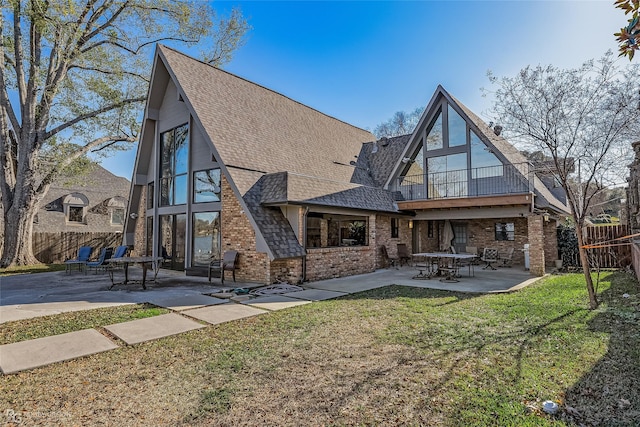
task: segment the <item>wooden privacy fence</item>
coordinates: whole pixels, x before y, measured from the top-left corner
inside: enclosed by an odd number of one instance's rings
[[[628,239],[614,240],[629,235],[627,225],[602,225],[600,226],[589,226],[584,228],[584,245],[597,245],[601,247],[587,249],[587,253],[589,257],[589,263],[592,268],[620,268],[625,267],[631,264],[631,248]],[[568,247],[561,251],[561,255],[564,266],[572,267],[577,267],[581,266],[578,253],[577,242],[576,238],[575,248]]]
[[[106,247],[115,247],[122,244],[123,233],[98,233],[74,232],[44,233],[33,233],[33,249],[35,257],[41,262],[50,264],[53,263],[61,263],[68,259],[76,258],[78,248],[81,246],[90,246],[94,247],[93,257],[97,256],[101,248]]]

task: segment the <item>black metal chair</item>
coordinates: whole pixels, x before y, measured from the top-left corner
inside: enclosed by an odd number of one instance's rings
[[[408,264],[411,259],[411,255],[409,252],[407,245],[402,243],[398,243],[397,246],[397,255],[399,262],[401,266],[404,265]]]
[[[212,273],[219,272],[221,280],[221,284],[224,284],[224,277],[225,271],[231,271],[234,283],[236,280],[235,275],[235,271],[237,267],[238,251],[233,250],[231,251],[226,251],[223,256],[223,260],[215,260],[210,263],[208,270],[208,279],[211,283]]]
[[[484,248],[483,255],[480,259],[487,264],[482,269],[488,269],[497,270],[492,264],[499,262],[499,253],[497,248]]]

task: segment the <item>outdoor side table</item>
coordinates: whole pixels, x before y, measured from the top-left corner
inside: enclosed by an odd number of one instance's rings
[[[112,258],[105,261],[110,264],[111,268],[109,268],[109,275],[112,285],[108,288],[111,289],[116,285],[125,285],[129,283],[128,274],[128,268],[130,264],[141,264],[143,273],[142,278],[142,285],[143,289],[146,289],[146,284],[147,270],[151,269],[154,274],[153,281],[156,281],[158,270],[163,258],[161,257],[145,256],[139,257],[130,257]],[[116,283],[114,279],[114,265],[122,265],[124,272],[124,282]]]

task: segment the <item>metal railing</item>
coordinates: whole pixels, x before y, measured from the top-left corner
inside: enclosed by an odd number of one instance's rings
[[[493,195],[519,194],[533,192],[534,182],[533,169],[528,162],[518,164],[511,164],[423,174],[400,177],[396,180],[395,185],[391,190],[395,192],[398,200],[431,200],[451,198],[462,198]]]

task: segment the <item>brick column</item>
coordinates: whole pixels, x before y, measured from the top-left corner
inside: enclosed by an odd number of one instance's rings
[[[541,276],[545,274],[545,268],[544,237],[543,217],[539,215],[532,215],[528,217],[528,239],[530,247],[529,248],[529,256],[530,274],[537,276]]]

